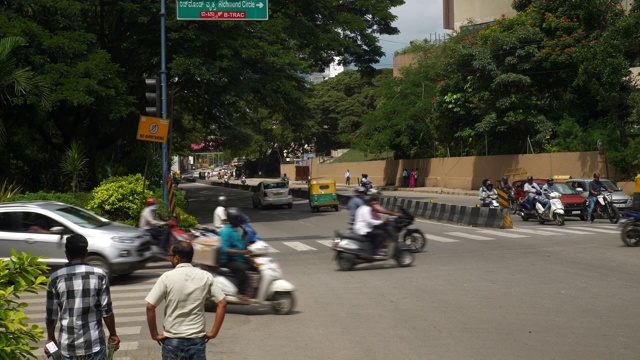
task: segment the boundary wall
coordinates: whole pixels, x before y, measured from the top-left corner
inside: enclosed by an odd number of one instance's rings
[[[606,166],[604,158],[598,151],[578,152],[485,156],[459,157],[420,159],[384,160],[341,163],[320,163],[318,158],[309,159],[310,178],[326,178],[335,179],[338,184],[343,184],[345,180],[344,175],[348,169],[351,174],[352,185],[365,173],[372,179],[374,186],[402,186],[402,172],[405,167],[408,171],[417,167],[419,175],[416,187],[430,187],[468,190],[479,189],[484,178],[494,181],[505,175],[510,176],[510,181],[525,178],[530,175],[536,178],[546,178],[564,174],[573,178],[590,177],[597,171],[601,173],[603,178],[618,181],[618,174],[614,166]],[[281,164],[280,173],[295,174],[295,164]]]

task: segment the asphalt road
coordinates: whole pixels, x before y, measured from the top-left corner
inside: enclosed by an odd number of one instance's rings
[[[578,220],[568,220],[564,227],[514,220],[515,230],[473,228],[422,221],[416,223],[430,238],[426,253],[417,254],[413,267],[399,268],[392,262],[358,266],[351,272],[339,272],[328,244],[335,229],[346,229],[347,211],[311,213],[305,200],[296,201],[293,208],[251,209],[250,193],[200,184],[185,184],[190,200],[189,212],[204,223],[210,222],[217,196],[224,194],[231,204],[245,210],[259,234],[270,244],[287,280],[296,285],[297,311],[287,316],[272,315],[268,309],[231,306],[220,335],[208,345],[209,358],[222,359],[540,359],[638,359],[640,344],[636,337],[640,315],[637,304],[640,296],[638,249],[624,247],[615,226],[601,219],[588,226]],[[125,279],[117,279],[112,287],[116,320],[123,346],[114,359],[159,359],[159,348],[149,337],[144,318],[144,297],[159,274],[169,269],[165,264],[156,264]],[[33,298],[37,302],[28,308],[39,316],[43,311],[43,301]],[[209,325],[214,314],[208,314]]]

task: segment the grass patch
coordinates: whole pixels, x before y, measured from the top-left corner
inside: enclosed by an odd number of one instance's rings
[[[354,149],[350,149],[342,155],[332,160],[331,163],[337,163],[356,162],[365,161],[382,160],[393,159],[394,153],[390,151],[375,153],[365,153],[359,150]]]

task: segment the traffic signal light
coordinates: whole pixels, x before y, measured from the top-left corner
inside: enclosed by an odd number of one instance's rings
[[[160,82],[158,78],[153,79],[145,79],[147,90],[146,95],[147,105],[145,109],[148,116],[155,117],[161,117],[161,91]]]

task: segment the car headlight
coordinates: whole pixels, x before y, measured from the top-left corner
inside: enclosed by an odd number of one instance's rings
[[[117,243],[129,244],[133,244],[135,240],[131,238],[127,237],[118,236],[115,236],[111,237],[111,240]]]

